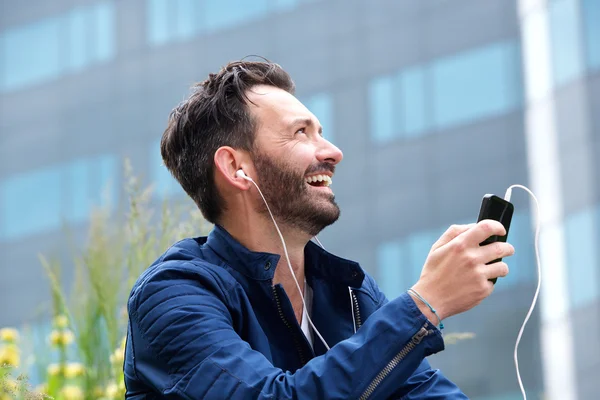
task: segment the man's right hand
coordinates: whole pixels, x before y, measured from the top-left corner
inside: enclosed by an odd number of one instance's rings
[[[500,222],[492,220],[483,220],[476,224],[451,226],[432,247],[424,266],[419,281],[412,287],[435,308],[440,318],[444,319],[473,308],[492,293],[494,286],[490,279],[498,277],[505,277],[508,273],[508,265],[503,262],[497,262],[489,265],[485,264],[496,259],[507,257],[514,254],[514,247],[508,243],[497,242],[484,246],[478,246],[481,242],[494,235],[502,236],[506,234],[505,228]],[[437,322],[436,318],[431,319],[429,309],[416,299],[418,306],[433,323]]]

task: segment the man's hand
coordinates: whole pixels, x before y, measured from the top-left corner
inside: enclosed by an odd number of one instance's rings
[[[514,247],[508,243],[497,242],[484,246],[478,246],[481,242],[493,235],[502,236],[506,234],[505,228],[500,222],[492,220],[483,220],[476,224],[451,226],[432,247],[424,266],[419,281],[412,287],[435,308],[440,318],[444,319],[468,310],[478,305],[481,301],[492,293],[494,285],[489,279],[507,276],[509,267],[503,261],[487,265],[488,262],[514,254]],[[425,305],[416,299],[417,305],[432,322],[436,324],[437,320]]]

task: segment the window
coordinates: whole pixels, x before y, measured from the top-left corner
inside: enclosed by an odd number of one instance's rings
[[[478,119],[489,117],[515,109],[520,105],[522,96],[521,85],[520,57],[519,48],[514,42],[501,42],[436,61],[431,65],[434,121],[436,128],[442,128]]]
[[[426,99],[426,80],[424,68],[410,68],[401,72],[398,77],[400,99],[399,114],[401,114],[401,121],[399,121],[402,131],[406,137],[411,137],[419,134],[429,128],[429,121],[426,110],[427,106]]]
[[[184,193],[183,189],[181,188],[179,184],[166,168],[163,163],[160,151],[160,141],[151,144],[149,157],[150,163],[150,176],[151,182],[154,186],[154,193],[158,196],[170,196]]]
[[[2,210],[2,239],[17,238],[43,231],[58,229],[61,225],[61,188],[63,184],[63,179],[60,167],[52,167],[46,169],[13,176],[5,180],[0,187]]]
[[[118,196],[117,187],[118,162],[114,155],[103,155],[98,157],[78,160],[9,177],[0,183],[0,240],[15,239],[42,232],[60,229],[64,222],[78,223],[87,221],[92,208],[104,206],[110,208],[115,205]]]
[[[3,76],[1,80],[1,87],[3,91],[12,90],[31,84],[35,84],[57,76],[61,72],[60,49],[60,19],[52,18],[33,24],[12,29],[2,34],[2,50]]]
[[[512,244],[515,248],[515,254],[503,260],[508,264],[510,271],[508,276],[502,279],[502,285],[498,285],[496,290],[500,290],[525,282],[534,282],[537,278],[537,268],[535,259],[534,238],[535,233],[530,214],[522,212],[515,212],[512,219],[508,237],[508,242]]]
[[[102,2],[87,6],[77,7],[66,13],[23,26],[13,28],[0,33],[0,62],[2,62],[0,80],[0,91],[10,91],[56,78],[63,74],[79,70],[94,63],[107,61],[115,56],[114,6],[113,2]]]
[[[278,10],[283,11],[287,11],[292,9],[295,8],[299,0],[275,0],[275,6]]]
[[[147,3],[147,19],[148,23],[147,28],[148,29],[147,33],[148,39],[151,44],[158,45],[168,42],[170,34],[169,33],[170,27],[168,23],[170,19],[169,14],[173,7],[169,7],[167,0],[149,0]],[[177,4],[174,0],[173,4]]]
[[[323,135],[328,141],[333,142],[334,140],[334,124],[333,101],[331,96],[326,93],[321,93],[312,96],[303,102],[305,105],[319,120],[323,129]]]
[[[596,0],[582,0],[582,13],[584,21],[584,33],[586,45],[586,56],[588,65],[590,69],[600,70],[600,23],[597,22],[600,21],[600,1]]]
[[[401,243],[394,241],[381,244],[377,250],[377,255],[378,277],[377,281],[381,290],[389,300],[397,297],[410,286],[405,278],[404,280],[405,256],[405,251]]]
[[[255,0],[251,1],[241,0],[230,0],[226,1],[220,0],[204,0],[206,26],[209,31],[213,31],[233,26],[249,20],[261,17],[267,14],[267,0]]]
[[[147,0],[148,42],[153,45],[159,45],[174,41],[188,39],[203,33],[218,31],[251,20],[265,16],[269,10],[269,0],[257,0],[249,2],[244,0],[204,0],[200,1],[194,0]],[[279,0],[276,8],[291,8],[296,2]]]
[[[552,58],[553,76],[555,84],[560,85],[565,83],[581,75],[584,69],[580,32],[581,22],[580,22],[578,5],[576,0],[557,0],[549,3],[550,31],[550,35],[552,50]]]
[[[598,257],[598,243],[600,242],[598,226],[600,219],[600,209],[589,209],[567,216],[565,220],[565,242],[569,284],[569,294],[571,307],[576,308],[590,303],[599,297],[600,270],[600,261]]]
[[[377,77],[370,82],[368,90],[371,135],[375,143],[385,143],[398,138],[411,139],[435,128],[444,129],[455,125],[512,111],[522,104],[522,86],[520,48],[514,41],[496,43],[449,57],[436,60],[429,64],[413,66],[402,70],[394,74]]]
[[[117,204],[117,191],[118,163],[116,157],[111,155],[104,155],[96,158],[78,160],[65,165],[64,169],[66,182],[65,188],[64,209],[64,214],[68,222],[77,223],[86,221],[94,208],[99,207],[104,207],[110,210]]]
[[[387,76],[377,78],[372,81],[369,86],[369,95],[370,117],[371,125],[370,130],[374,141],[378,143],[383,143],[391,141],[395,138],[394,116],[394,102],[393,81],[392,77]]]
[[[411,286],[419,280],[422,270],[432,245],[438,238],[433,231],[421,231],[410,235],[406,241],[407,253],[408,253],[406,269],[410,272],[407,288]]]

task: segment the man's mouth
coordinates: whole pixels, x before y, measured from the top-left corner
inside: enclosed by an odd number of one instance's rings
[[[319,187],[328,187],[331,185],[332,181],[331,177],[327,175],[319,174],[321,175],[315,175],[305,178],[305,182],[312,186]]]

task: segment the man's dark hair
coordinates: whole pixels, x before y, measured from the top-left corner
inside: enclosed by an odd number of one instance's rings
[[[161,154],[165,165],[186,192],[196,203],[206,220],[216,224],[224,210],[224,202],[215,185],[214,178],[214,154],[219,147],[226,146],[252,152],[257,125],[250,113],[248,105],[248,90],[257,85],[271,85],[293,94],[295,87],[289,75],[278,64],[267,62],[245,61],[236,61],[228,64],[215,74],[209,74],[208,79],[193,86],[191,95],[172,111],[161,141]]]

